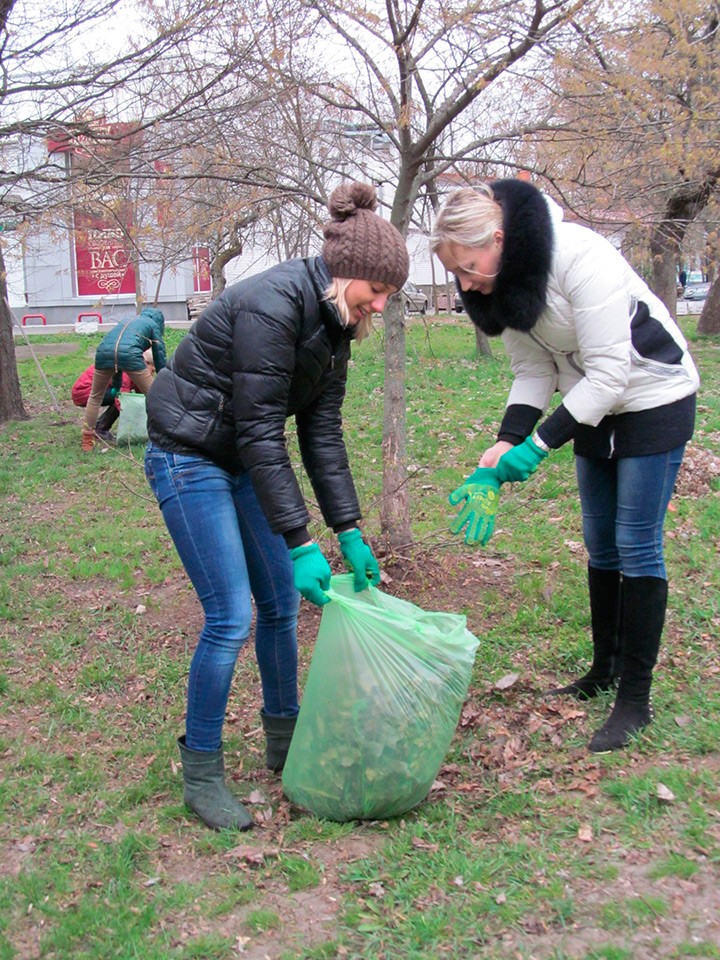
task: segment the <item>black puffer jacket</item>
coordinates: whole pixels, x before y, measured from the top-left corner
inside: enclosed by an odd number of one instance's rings
[[[285,418],[295,415],[301,454],[326,523],[335,528],[358,521],[360,512],[342,434],[341,406],[344,398],[351,337],[335,307],[322,298],[332,279],[321,257],[286,262],[231,286],[202,313],[165,368],[158,375],[147,398],[149,439],[166,451],[204,456],[234,474],[246,469],[273,531],[281,534],[296,533],[288,542],[291,546],[310,518],[288,455],[285,436]]]

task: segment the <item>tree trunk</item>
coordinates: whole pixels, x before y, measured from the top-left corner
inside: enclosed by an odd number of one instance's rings
[[[243,248],[242,244],[236,244],[220,249],[210,263],[212,293],[213,299],[217,299],[222,293],[226,286],[225,268],[227,264],[237,257],[241,255]]]
[[[677,304],[677,264],[679,260],[681,244],[688,222],[678,222],[665,219],[653,228],[650,240],[650,250],[652,257],[653,280],[652,287],[654,293],[662,300],[672,317],[676,318]]]
[[[15,0],[0,0],[0,29],[4,29],[8,18],[15,4]]]
[[[211,289],[213,299],[217,299],[222,293],[226,286],[226,280],[224,272],[224,264],[220,262],[218,258],[214,258],[211,264]]]
[[[135,295],[136,313],[139,314],[146,305],[146,302],[141,281],[141,276],[140,269],[141,265],[138,247],[136,243],[131,243],[130,246],[131,253],[129,258],[135,274]]]
[[[667,200],[663,220],[654,227],[650,242],[653,266],[653,292],[661,299],[668,309],[672,317],[676,317],[677,301],[676,270],[680,259],[680,249],[689,224],[707,205],[718,181],[719,171],[712,171],[703,182],[694,185],[682,184]]]
[[[410,522],[406,459],[406,401],[405,378],[406,353],[404,308],[401,297],[394,296],[384,311],[385,335],[384,413],[382,450],[383,470],[383,494],[381,508],[381,529],[391,548],[402,548],[412,541]]]
[[[0,247],[0,424],[13,420],[28,420],[29,416],[23,405],[16,360],[13,333],[13,315],[8,301],[6,268],[1,246]]]
[[[697,330],[697,334],[710,335],[720,334],[720,283],[716,281],[711,286],[707,297],[705,301],[698,321]]]
[[[392,549],[400,549],[412,543],[409,496],[407,485],[407,458],[406,389],[405,385],[406,365],[405,313],[401,296],[392,296],[384,312],[385,334],[384,403],[382,455],[383,459],[383,480],[381,514],[381,529]],[[398,184],[394,196],[390,221],[405,239],[417,191],[415,180],[418,167],[417,162],[402,163]]]
[[[487,356],[492,356],[492,350],[490,342],[488,338],[480,329],[480,328],[473,324],[475,330],[476,346],[476,351],[478,355]]]

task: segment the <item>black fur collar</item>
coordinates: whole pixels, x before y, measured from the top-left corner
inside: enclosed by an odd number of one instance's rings
[[[551,217],[547,204],[539,190],[527,182],[515,179],[506,179],[490,183],[495,197],[502,207],[504,238],[500,270],[491,294],[483,294],[477,291],[461,292],[462,301],[472,321],[488,336],[498,335],[507,327],[525,332],[532,329],[546,305],[547,285],[553,250],[553,233]]]

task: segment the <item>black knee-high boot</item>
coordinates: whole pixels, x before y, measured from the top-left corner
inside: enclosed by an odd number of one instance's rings
[[[619,671],[619,630],[622,584],[620,571],[601,570],[588,565],[588,579],[593,647],[593,659],[590,669],[586,674],[567,685],[548,691],[554,695],[570,695],[579,700],[588,700],[614,687]]]
[[[623,596],[621,626],[620,678],[616,700],[608,720],[594,735],[589,746],[591,752],[600,753],[619,749],[627,745],[633,736],[649,724],[653,718],[650,696],[653,670],[657,661],[667,606],[668,586],[666,579],[651,577],[627,578],[623,578]]]

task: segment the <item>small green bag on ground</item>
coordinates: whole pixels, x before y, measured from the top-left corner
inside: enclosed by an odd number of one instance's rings
[[[467,692],[478,641],[467,629],[463,615],[426,612],[410,603],[373,588],[355,594],[352,574],[332,578],[331,601],[323,607],[322,619],[297,722],[283,774],[283,790],[290,801],[317,816],[341,822],[357,819],[383,819],[400,815],[426,798],[449,748]]]
[[[117,441],[136,442],[148,440],[147,425],[146,399],[144,394],[123,392],[119,397],[120,405],[120,412],[116,437]]]

